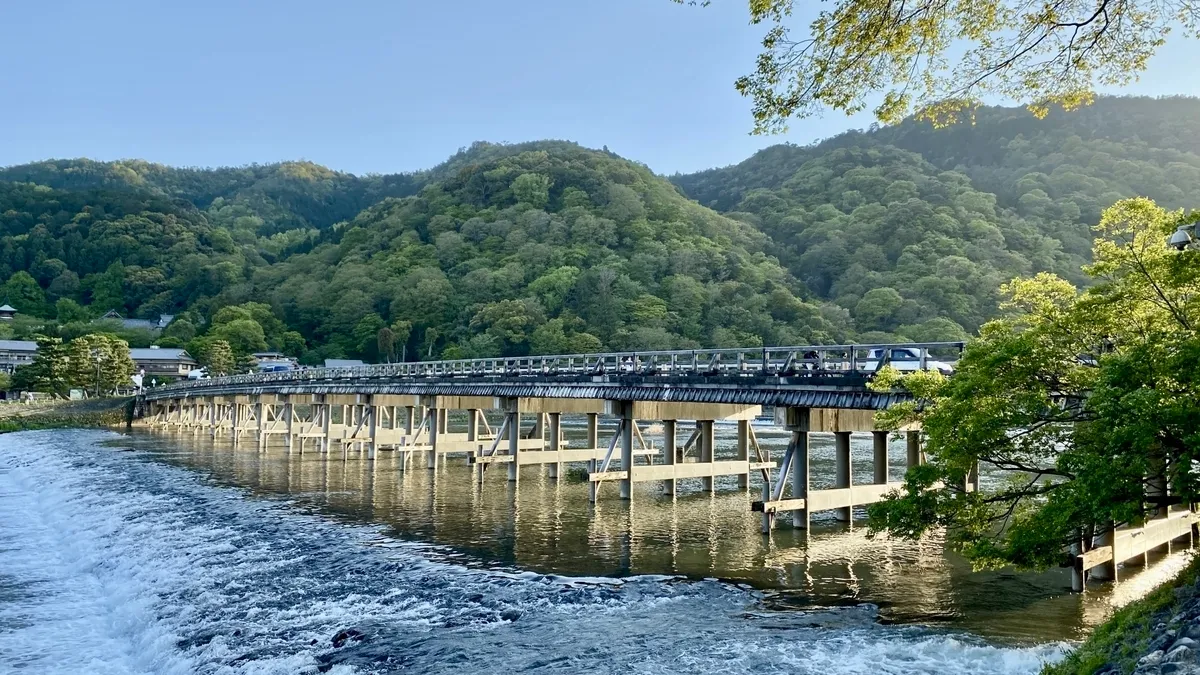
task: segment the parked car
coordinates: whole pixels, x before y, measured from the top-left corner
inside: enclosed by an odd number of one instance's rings
[[[902,372],[914,372],[920,370],[936,370],[947,376],[954,372],[953,364],[927,357],[923,369],[921,362],[921,350],[913,348],[892,347],[885,360],[884,349],[877,348],[868,351],[867,359],[858,362],[858,369],[868,372],[874,372],[884,365],[889,365]]]

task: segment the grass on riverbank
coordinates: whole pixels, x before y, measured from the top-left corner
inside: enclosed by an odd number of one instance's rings
[[[32,403],[11,402],[0,405],[0,433],[5,433],[38,429],[125,426],[127,418],[126,408],[130,398],[104,398],[81,401],[52,401]]]
[[[1091,675],[1106,666],[1115,666],[1118,672],[1131,673],[1136,668],[1137,660],[1147,652],[1150,641],[1156,637],[1153,628],[1158,622],[1168,622],[1193,595],[1195,585],[1200,577],[1200,556],[1196,556],[1171,582],[1165,583],[1145,597],[1135,601],[1118,610],[1106,621],[1094,630],[1087,640],[1060,662],[1043,668],[1042,675]]]

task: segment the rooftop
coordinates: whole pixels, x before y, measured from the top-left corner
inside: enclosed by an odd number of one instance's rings
[[[13,351],[22,351],[37,352],[37,343],[32,341],[8,340],[0,340],[0,350]]]
[[[342,359],[325,359],[324,363],[324,367],[329,368],[338,368],[362,366],[366,364],[362,360]]]
[[[194,359],[184,349],[176,348],[169,348],[152,347],[148,348],[130,348],[130,357],[135,361],[164,360],[170,360],[194,362]]]

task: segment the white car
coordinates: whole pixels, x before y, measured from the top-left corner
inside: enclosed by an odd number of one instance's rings
[[[208,379],[208,375],[205,368],[197,368],[189,371],[187,375],[187,379],[192,380]]]
[[[868,351],[867,359],[858,362],[858,369],[867,372],[874,372],[884,365],[889,365],[901,372],[914,372],[922,369],[921,358],[921,349],[893,347],[888,350],[890,354],[884,359],[884,349],[872,349]],[[935,370],[945,375],[951,375],[954,371],[953,364],[927,357],[926,358],[923,370]]]

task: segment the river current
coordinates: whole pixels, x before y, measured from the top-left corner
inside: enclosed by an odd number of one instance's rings
[[[0,672],[29,673],[704,673],[1035,673],[1116,601],[1111,591],[1067,594],[1065,575],[975,574],[936,545],[868,540],[862,530],[819,521],[811,536],[785,529],[763,538],[743,492],[701,493],[682,484],[674,501],[641,484],[631,503],[605,496],[592,508],[583,485],[551,481],[537,467],[526,467],[516,488],[494,471],[481,491],[472,488],[467,467],[454,459],[436,473],[419,466],[402,472],[392,452],[374,462],[308,453],[299,456],[180,435],[47,430],[0,436]],[[1138,578],[1119,586],[1116,595],[1138,593]],[[1178,567],[1179,554],[1154,569]]]

